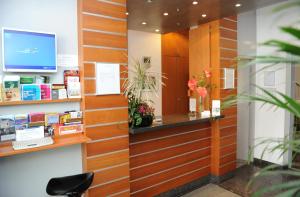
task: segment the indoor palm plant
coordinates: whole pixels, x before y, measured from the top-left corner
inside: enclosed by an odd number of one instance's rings
[[[143,62],[139,60],[134,60],[132,65],[128,69],[127,74],[128,72],[128,78],[126,78],[123,84],[125,96],[128,98],[128,103],[129,123],[131,127],[138,127],[147,126],[151,125],[154,117],[154,108],[150,105],[152,104],[151,95],[156,94],[154,95],[158,96],[159,85],[162,84],[162,78],[161,74],[154,72],[150,71],[151,65],[149,62]]]
[[[242,58],[239,60],[248,62],[242,65],[269,64],[263,68],[268,68],[276,65],[280,63],[289,63],[300,66],[300,45],[298,44],[300,40],[300,29],[295,26],[285,26],[280,28],[282,32],[283,32],[294,38],[294,42],[272,39],[262,44],[265,46],[275,47],[280,52],[276,55],[264,56],[258,56],[247,59]],[[290,168],[283,170],[275,165],[268,166],[255,174],[254,179],[251,180],[250,185],[258,178],[266,176],[281,175],[286,175],[293,176],[294,179],[267,187],[263,187],[253,193],[252,196],[269,196],[269,192],[276,192],[279,197],[300,196],[300,171],[297,169],[291,168],[291,164],[289,164]],[[230,105],[234,105],[238,102],[242,101],[261,102],[262,105],[269,104],[272,106],[286,110],[297,118],[300,118],[300,103],[296,100],[278,91],[270,91],[264,88],[256,86],[256,88],[262,93],[253,95],[240,94],[236,97],[228,98],[223,107]],[[281,153],[280,157],[289,150],[296,154],[300,154],[300,139],[298,139],[293,136],[287,136],[283,139],[266,139],[262,140],[253,147],[252,148],[249,154],[249,159],[254,150],[258,146],[264,146],[264,151],[262,153],[280,151]],[[275,9],[276,12],[282,11],[291,7],[300,6],[300,0],[296,0],[285,4]]]

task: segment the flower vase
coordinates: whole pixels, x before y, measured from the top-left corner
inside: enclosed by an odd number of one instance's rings
[[[204,99],[200,96],[198,100],[199,104],[198,102],[198,112],[200,115],[202,111],[203,113],[203,101]]]

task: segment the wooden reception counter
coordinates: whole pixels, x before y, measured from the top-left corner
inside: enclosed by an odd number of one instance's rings
[[[180,194],[194,187],[195,188],[207,183],[220,180],[220,178],[228,176],[235,168],[236,157],[235,144],[230,142],[236,138],[235,131],[215,129],[219,125],[219,121],[226,118],[222,116],[213,118],[202,118],[198,116],[178,115],[172,116],[164,116],[161,123],[155,123],[150,127],[134,129],[130,130],[130,188],[132,196],[154,196],[162,193],[168,196],[172,196]]]

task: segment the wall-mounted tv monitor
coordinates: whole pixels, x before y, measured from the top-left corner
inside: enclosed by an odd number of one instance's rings
[[[4,28],[2,30],[2,51],[3,67],[3,71],[8,72],[48,72],[48,73],[57,71],[57,56],[56,35],[53,33],[45,33]]]

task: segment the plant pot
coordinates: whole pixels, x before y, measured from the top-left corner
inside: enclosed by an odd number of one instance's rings
[[[149,115],[146,115],[142,117],[142,121],[141,125],[138,126],[140,127],[146,127],[152,125],[153,121],[153,116]]]

